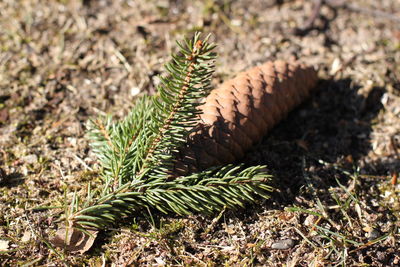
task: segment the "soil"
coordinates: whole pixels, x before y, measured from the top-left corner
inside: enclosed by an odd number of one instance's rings
[[[400,183],[396,181],[400,171],[400,6],[398,0],[354,0],[351,5],[323,5],[311,27],[304,29],[313,11],[314,1],[250,0],[239,1],[219,0],[190,1],[32,0],[19,1],[3,0],[0,5],[0,263],[5,266],[26,265],[56,266],[60,265],[121,266],[135,265],[262,266],[398,266],[400,262]],[[311,98],[294,111],[241,160],[246,164],[266,164],[274,179],[275,190],[270,198],[236,211],[226,210],[209,217],[196,214],[189,216],[164,215],[153,212],[126,219],[115,228],[101,232],[92,248],[81,256],[52,248],[48,241],[60,225],[56,221],[74,191],[84,191],[88,183],[98,183],[99,165],[85,138],[85,126],[88,120],[108,113],[120,119],[132,108],[138,95],[154,93],[171,53],[178,51],[174,41],[192,35],[196,31],[211,33],[219,54],[214,82],[215,86],[241,71],[268,60],[298,60],[319,69],[320,82]]]

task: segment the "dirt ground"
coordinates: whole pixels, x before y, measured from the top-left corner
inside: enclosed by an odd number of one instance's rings
[[[395,181],[400,169],[400,3],[396,0],[351,0],[351,6],[331,8],[324,4],[312,28],[302,31],[313,11],[313,1],[209,0],[200,1],[44,0],[1,0],[0,8],[0,266],[31,265],[59,266],[64,265],[115,266],[141,265],[202,266],[398,266],[400,262],[400,183]],[[244,210],[224,211],[208,218],[197,214],[189,216],[162,215],[158,213],[139,214],[100,234],[92,248],[83,255],[74,255],[51,247],[48,241],[57,229],[55,221],[73,192],[83,190],[89,181],[97,181],[98,164],[85,139],[85,125],[88,119],[107,113],[120,118],[129,112],[138,94],[153,93],[172,51],[178,51],[174,42],[199,30],[211,34],[219,55],[215,79],[215,85],[247,68],[271,59],[298,60],[318,68],[321,80],[311,99],[295,110],[242,160],[247,164],[267,164],[274,177],[275,189],[270,200],[262,200]]]

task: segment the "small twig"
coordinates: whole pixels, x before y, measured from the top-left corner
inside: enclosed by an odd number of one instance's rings
[[[115,55],[120,61],[123,65],[127,72],[130,73],[132,72],[132,68],[125,56],[115,47],[114,48],[114,53]]]
[[[62,179],[63,180],[65,180],[65,176],[61,166],[59,162],[55,162],[57,163],[55,164],[59,169]]]
[[[76,160],[80,162],[85,168],[86,170],[93,171],[93,169],[89,166],[80,158],[76,155],[74,153],[73,157],[74,156]]]
[[[366,242],[368,243],[363,244],[358,247],[354,249],[349,251],[349,254],[351,254],[363,249],[364,249],[375,244],[383,241],[390,237],[391,233],[389,233],[382,236],[377,239]]]
[[[314,22],[318,16],[320,12],[322,6],[324,2],[323,0],[317,0],[317,1],[311,15],[305,23],[304,28],[311,28],[313,26]]]
[[[303,36],[307,34],[313,27],[314,24],[316,20],[320,15],[320,11],[322,6],[324,2],[324,0],[317,0],[317,1],[314,7],[310,16],[302,27],[296,28],[294,30],[294,34],[296,35]]]
[[[213,219],[211,223],[204,232],[205,234],[209,234],[213,229],[220,219],[225,212],[226,210],[226,208],[225,208],[223,209],[222,209],[218,216]]]

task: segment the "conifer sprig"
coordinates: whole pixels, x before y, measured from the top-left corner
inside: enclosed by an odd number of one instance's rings
[[[142,166],[143,159],[145,152],[142,147],[145,147],[152,132],[147,128],[147,124],[151,119],[153,111],[153,102],[152,97],[147,96],[143,96],[137,101],[135,106],[128,116],[121,122],[113,123],[111,117],[107,117],[102,120],[98,119],[88,123],[88,136],[91,141],[91,146],[93,151],[97,156],[102,166],[103,170],[102,175],[104,182],[114,186],[106,188],[111,190],[116,187],[132,180],[135,173],[137,173]]]
[[[151,171],[148,175],[148,179],[163,179],[173,167],[174,163],[173,157],[180,147],[186,142],[186,138],[190,130],[198,123],[199,115],[198,106],[202,104],[202,100],[208,95],[211,88],[211,77],[214,71],[214,60],[216,55],[213,51],[216,45],[208,43],[209,35],[204,40],[200,40],[200,34],[196,33],[192,40],[185,40],[185,44],[177,43],[180,48],[181,55],[172,55],[173,60],[165,66],[170,76],[162,78],[162,86],[158,88],[159,96],[154,98],[154,104],[157,108],[152,119],[156,122],[154,129],[155,136],[152,140],[148,150],[142,171],[151,167]]]
[[[148,183],[144,181],[135,180],[118,188],[119,189],[98,199],[96,203],[88,206],[80,210],[71,209],[75,225],[88,226],[98,228],[103,228],[115,222],[120,218],[142,210],[147,207],[156,209],[164,213],[173,212],[182,215],[189,214],[193,212],[197,212],[205,214],[210,214],[225,207],[233,209],[239,207],[243,207],[244,203],[255,201],[254,195],[258,195],[267,198],[267,193],[273,189],[267,183],[270,177],[264,173],[263,166],[252,167],[243,169],[238,166],[229,165],[221,168],[216,168],[187,176],[178,177],[174,180],[166,182],[152,182]],[[80,201],[76,198],[73,202],[73,207]]]
[[[88,190],[87,200],[82,200],[75,194],[66,217],[69,225],[82,230],[92,227],[100,229],[115,223],[119,218],[138,212],[146,208],[153,208],[166,213],[188,214],[194,212],[209,214],[225,207],[232,208],[241,207],[247,202],[253,202],[257,195],[267,198],[271,188],[267,183],[270,178],[265,172],[265,166],[246,167],[231,165],[212,168],[201,172],[175,178],[171,178],[176,155],[181,147],[185,145],[189,133],[198,122],[200,112],[198,108],[211,90],[211,78],[214,71],[215,45],[209,42],[209,36],[202,40],[197,32],[192,39],[179,43],[180,53],[172,56],[172,61],[166,65],[167,76],[161,78],[162,83],[155,96],[144,96],[138,99],[134,108],[126,118],[119,122],[113,122],[110,117],[93,121],[89,125],[89,137],[92,141],[92,149],[97,155],[102,166],[103,185],[96,191]]]

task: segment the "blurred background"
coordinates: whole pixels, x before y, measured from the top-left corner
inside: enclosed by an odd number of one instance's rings
[[[0,237],[7,242],[0,255],[6,265],[25,263],[49,264],[53,262],[76,264],[114,263],[118,265],[141,264],[173,265],[212,264],[245,265],[305,264],[312,258],[316,264],[340,263],[397,264],[400,260],[395,252],[399,245],[399,233],[389,230],[399,223],[399,184],[393,180],[399,175],[400,158],[400,2],[396,0],[315,1],[297,0],[247,0],[239,1],[217,0],[192,1],[52,0],[0,0]],[[218,44],[215,80],[215,85],[252,66],[274,59],[297,60],[318,68],[321,82],[313,97],[293,113],[243,160],[247,163],[267,164],[276,178],[277,191],[271,201],[264,202],[250,211],[226,212],[217,221],[197,215],[187,218],[163,217],[165,229],[160,226],[154,227],[145,218],[130,228],[144,234],[135,234],[118,231],[105,234],[89,254],[80,259],[67,255],[62,260],[40,240],[40,236],[46,237],[53,231],[51,211],[32,211],[38,205],[58,206],[62,204],[64,191],[83,190],[89,180],[96,182],[96,161],[85,138],[85,123],[90,119],[107,113],[121,119],[132,107],[138,95],[154,93],[171,53],[178,51],[175,41],[192,35],[196,30],[211,34],[211,39]],[[337,178],[348,187],[353,180],[343,170],[357,177],[357,196],[366,215],[356,222],[343,218],[341,211],[333,209],[331,221],[346,222],[337,231],[363,243],[371,232],[364,229],[366,225],[393,236],[375,245],[339,256],[323,246],[310,246],[295,229],[303,227],[306,214],[287,212],[284,207],[296,205],[311,209],[315,208],[315,197],[305,189],[304,170],[313,178],[313,185],[326,206],[335,204],[328,190],[332,189],[344,199],[350,195],[336,183]],[[270,250],[275,241],[288,237],[294,240],[291,250]],[[359,218],[355,205],[351,207],[350,217]],[[212,222],[210,231],[203,232]]]

